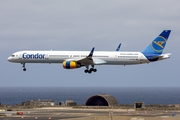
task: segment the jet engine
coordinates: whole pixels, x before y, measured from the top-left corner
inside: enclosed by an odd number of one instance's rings
[[[63,64],[63,68],[67,69],[71,69],[80,68],[82,66],[80,64],[74,61],[64,61]]]

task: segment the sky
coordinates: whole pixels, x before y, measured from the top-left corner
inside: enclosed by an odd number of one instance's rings
[[[0,87],[17,87],[21,86],[26,87],[104,87],[180,87],[179,70],[180,67],[179,60],[180,16],[180,0],[151,0],[147,1],[137,0],[130,1],[120,0],[15,0],[0,0],[0,53],[1,57],[0,68]],[[94,46],[96,51],[115,50],[119,43],[122,43],[120,51],[142,51],[164,30],[172,30],[164,51],[164,53],[172,53],[171,58],[166,60],[142,65],[123,66],[117,65],[112,65],[94,66],[98,69],[96,73],[86,74],[84,72],[85,67],[77,69],[69,70],[63,68],[62,64],[26,64],[27,71],[23,72],[21,64],[7,62],[7,58],[13,53],[22,50],[65,50],[90,51]]]

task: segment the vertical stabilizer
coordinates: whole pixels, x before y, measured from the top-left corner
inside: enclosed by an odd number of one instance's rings
[[[163,50],[164,50],[166,43],[170,34],[171,30],[165,30],[156,38],[152,41],[152,43],[141,53],[148,54],[158,54],[156,55],[162,54]]]

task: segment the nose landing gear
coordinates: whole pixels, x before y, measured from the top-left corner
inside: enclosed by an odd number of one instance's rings
[[[26,71],[25,63],[21,63],[23,64],[22,68],[23,66],[23,71]]]

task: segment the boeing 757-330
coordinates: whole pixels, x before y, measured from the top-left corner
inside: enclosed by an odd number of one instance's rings
[[[119,48],[115,51],[95,51],[95,50],[94,46],[91,51],[20,51],[13,53],[9,58],[8,56],[8,61],[16,63],[21,63],[23,67],[23,71],[26,71],[25,63],[62,63],[64,69],[73,69],[80,68],[84,66],[87,68],[83,71],[86,73],[96,72],[95,66],[98,65],[128,65],[141,64],[153,62],[166,59],[170,57],[171,53],[163,54],[162,53],[165,47],[167,41],[170,34],[171,30],[164,30],[159,36],[154,39],[146,49],[141,52],[127,52],[119,51]]]

